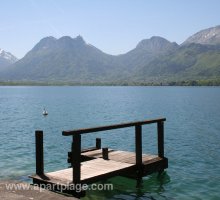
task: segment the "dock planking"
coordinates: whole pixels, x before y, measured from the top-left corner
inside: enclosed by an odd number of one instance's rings
[[[93,160],[83,162],[81,165],[81,183],[90,183],[96,180],[96,181],[101,180],[105,177],[111,177],[115,175],[116,174],[122,173],[133,168],[136,165],[127,163],[112,161],[114,160],[104,160],[100,158],[98,158]],[[53,172],[45,173],[45,176],[49,178],[48,180],[62,180],[62,182],[69,184],[72,182],[72,173],[73,173],[71,168],[67,168],[67,169],[60,170]],[[40,179],[39,178],[38,176],[32,176],[32,178]]]
[[[81,163],[81,183],[85,183],[89,184],[90,183],[112,177],[117,175],[118,176],[135,177],[136,173],[135,157],[135,153],[131,152],[112,150],[111,148],[109,155],[109,160],[104,160],[102,157],[102,150],[96,150],[84,153],[81,155],[87,157],[92,158],[92,160],[86,161]],[[49,172],[44,174],[43,178],[37,175],[30,176],[31,178],[41,180],[47,179],[47,182],[55,183],[59,182],[60,183],[71,184],[73,175],[72,168],[68,168],[53,172]],[[150,164],[156,164],[159,162],[163,161],[164,167],[166,164],[166,160],[155,155],[150,155],[142,154],[143,166],[144,168],[148,168]],[[129,174],[126,175],[126,172],[129,172]]]
[[[31,176],[34,183],[41,184],[61,185],[82,184],[90,184],[102,180],[116,176],[122,176],[139,179],[144,176],[148,175],[155,172],[161,172],[168,167],[168,159],[164,155],[164,125],[165,118],[157,119],[112,125],[108,126],[104,126],[86,129],[82,129],[70,131],[63,131],[64,136],[73,136],[72,151],[68,153],[68,162],[71,163],[71,168],[68,168],[52,172],[44,173],[43,148],[43,131],[35,131],[36,141],[36,174]],[[96,147],[92,147],[82,150],[81,147],[81,134],[127,127],[130,127],[135,125],[135,152],[131,152],[111,149],[105,148],[101,148],[101,138],[96,138]],[[158,153],[158,155],[142,154],[142,125],[150,124],[153,123],[157,123]],[[74,196],[83,196],[86,192],[66,191]]]

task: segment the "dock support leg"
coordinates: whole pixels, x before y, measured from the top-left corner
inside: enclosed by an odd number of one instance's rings
[[[158,139],[158,156],[162,158],[164,157],[164,122],[162,121],[158,122],[157,121],[157,125]]]
[[[140,182],[141,184],[142,176],[143,172],[141,171],[143,170],[142,165],[142,126],[140,125],[136,125],[135,128],[135,143],[136,159],[136,165],[137,173],[136,171],[137,179],[137,184],[138,186]]]
[[[36,153],[36,174],[39,175],[43,175],[44,173],[44,161],[43,144],[43,131],[39,130],[35,131],[35,137]]]
[[[101,138],[96,138],[96,147],[97,149],[101,149]]]
[[[79,134],[75,134],[74,136],[73,134],[72,151],[72,157],[71,162],[72,160],[73,174],[73,183],[76,184],[80,182],[81,170],[81,165],[80,167],[81,163],[81,135]]]
[[[164,122],[162,121],[158,122],[157,121],[157,125],[158,141],[158,156],[162,158],[164,158]],[[164,169],[160,169],[158,172],[158,176],[160,176],[164,171]]]
[[[73,172],[72,183],[72,185],[73,183],[75,188],[81,188],[78,190],[72,191],[72,193],[74,196],[79,198],[80,197],[85,195],[85,191],[81,190],[83,189],[81,183],[81,135],[79,134],[75,134],[73,135],[72,150],[72,160],[71,158]]]
[[[141,125],[137,125],[136,127],[135,125],[135,142],[136,158],[136,164],[137,166],[141,166],[142,164],[142,129]]]
[[[102,148],[102,156],[104,160],[108,160],[109,159],[108,154],[108,148]]]
[[[136,188],[141,188],[143,185],[143,181],[142,177],[137,177],[136,184]]]

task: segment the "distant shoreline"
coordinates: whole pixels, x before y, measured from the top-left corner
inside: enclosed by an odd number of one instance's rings
[[[43,82],[35,81],[0,81],[0,86],[220,86],[220,80],[216,79],[217,80],[194,80],[180,81],[160,82],[162,83],[156,82],[90,82],[86,83],[74,82],[47,82],[41,81]]]

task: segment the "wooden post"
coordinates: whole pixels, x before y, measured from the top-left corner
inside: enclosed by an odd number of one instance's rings
[[[136,125],[135,128],[135,141],[136,157],[136,164],[137,166],[141,166],[142,164],[142,126],[140,125]]]
[[[164,122],[162,121],[158,122],[157,121],[157,125],[158,139],[158,156],[162,158],[164,157]]]
[[[44,161],[43,144],[43,131],[39,130],[36,130],[35,133],[35,140],[36,156],[36,174],[39,175],[43,175],[44,173]]]
[[[75,134],[73,135],[72,150],[72,159],[73,175],[73,183],[75,184],[80,182],[81,174],[81,165],[80,167],[81,163],[81,135],[79,134]]]
[[[101,149],[101,138],[96,138],[96,147],[97,149]]]
[[[104,160],[108,160],[109,159],[108,156],[108,148],[102,148],[102,155]]]

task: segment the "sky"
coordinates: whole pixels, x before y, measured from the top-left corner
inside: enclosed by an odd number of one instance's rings
[[[220,25],[220,0],[0,0],[0,47],[6,51],[10,52],[17,57],[21,58],[37,44],[43,37],[52,36],[59,38],[66,35],[73,37],[81,35],[86,42],[95,46],[106,53],[114,55],[125,53],[134,48],[141,40],[149,38],[153,36],[161,36],[172,42],[176,41],[179,45],[191,35],[201,30],[218,25]]]

